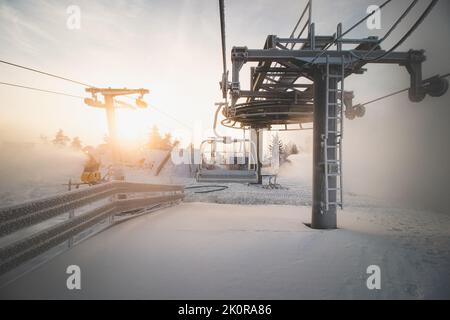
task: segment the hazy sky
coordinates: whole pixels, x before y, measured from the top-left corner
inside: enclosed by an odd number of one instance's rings
[[[120,112],[118,121],[122,137],[135,141],[142,141],[151,126],[155,124],[179,137],[186,139],[190,136],[189,128],[200,124],[204,130],[211,127],[215,102],[220,100],[219,82],[221,75],[221,63],[218,2],[213,0],[133,1],[116,0],[100,1],[62,1],[0,0],[0,59],[44,70],[98,86],[113,87],[143,87],[151,90],[147,98],[151,108],[145,110]],[[449,97],[449,93],[439,99],[427,98],[420,104],[409,103],[406,93],[370,106],[364,118],[346,122],[344,148],[347,190],[352,188],[362,192],[383,184],[386,193],[430,191],[429,202],[450,203],[447,183],[450,176],[448,161],[450,154]],[[25,90],[0,86],[0,140],[15,140],[18,134],[28,140],[34,140],[40,134],[51,135],[61,127],[71,136],[80,136],[85,143],[99,143],[106,132],[106,121],[103,111],[86,107],[81,100],[32,92]],[[288,36],[307,0],[264,0],[254,1],[226,0],[226,13],[228,56],[233,45],[245,45],[251,48],[261,48],[268,34]],[[441,0],[427,20],[398,50],[425,49],[428,60],[423,65],[424,77],[449,72],[450,1]],[[363,102],[408,86],[409,80],[406,69],[395,66],[369,65],[367,74],[351,76],[346,82],[346,89],[355,91],[355,103]],[[314,0],[313,18],[319,34],[334,33],[337,22],[343,22],[344,31],[366,13],[367,7],[382,1],[356,0],[341,1],[327,0]],[[16,83],[81,95],[86,94],[81,86],[35,74],[0,64],[0,81]],[[402,0],[395,0],[382,12],[382,30],[368,30],[364,24],[349,35],[353,37],[383,35],[410,2]],[[419,5],[382,46],[387,49],[402,36],[429,1],[419,1]],[[69,30],[66,26],[67,15],[66,10],[69,5],[78,5],[81,9],[81,30]],[[242,75],[244,89],[248,81],[247,64]],[[155,110],[152,106],[165,111],[178,121]],[[299,139],[298,134],[289,134],[286,139]]]
[[[199,122],[204,130],[211,126],[214,104],[221,99],[218,84],[221,73],[220,39],[217,1],[207,0],[141,1],[60,1],[1,0],[0,5],[0,58],[6,60],[44,70],[98,86],[110,87],[143,87],[151,90],[147,98],[151,108],[144,111],[121,111],[118,118],[122,136],[129,139],[142,139],[153,124],[158,124],[163,131],[171,131],[176,136],[186,136],[186,131]],[[30,139],[40,134],[51,135],[60,127],[72,136],[78,135],[87,143],[99,143],[106,132],[106,123],[103,111],[86,107],[81,100],[38,93],[0,86],[2,105],[0,109],[1,134],[8,139],[18,131]],[[271,1],[267,0],[253,1],[226,0],[227,41],[228,53],[233,45],[246,45],[251,48],[261,48],[267,34],[288,35],[307,1]],[[315,0],[313,17],[317,24],[317,33],[333,33],[337,22],[342,21],[345,28],[364,15],[370,1],[321,1]],[[86,95],[81,86],[35,74],[0,64],[0,81],[10,82],[81,95]],[[407,85],[407,75],[403,72],[392,72],[370,92],[364,88],[378,78],[376,72],[357,84],[361,100]],[[401,9],[403,1],[398,1],[382,17],[382,29],[371,31],[363,26],[354,32],[353,36],[382,34]],[[81,10],[81,30],[69,30],[66,26],[68,5],[78,5]],[[440,4],[440,9],[448,10],[448,5]],[[151,107],[164,111],[169,117]],[[244,86],[248,77],[243,74]]]

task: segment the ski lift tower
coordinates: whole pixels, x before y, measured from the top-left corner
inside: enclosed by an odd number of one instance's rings
[[[107,117],[109,135],[112,153],[112,160],[113,164],[112,169],[112,177],[116,180],[124,180],[125,178],[121,167],[119,143],[118,143],[116,126],[115,115],[115,108],[119,107],[135,109],[133,105],[120,101],[116,101],[115,98],[121,96],[126,96],[135,94],[139,95],[135,102],[137,107],[146,109],[147,105],[143,99],[144,95],[149,93],[149,90],[145,89],[129,89],[125,88],[121,89],[103,88],[98,88],[92,87],[86,89],[86,92],[91,93],[92,98],[86,98],[84,101],[88,106],[105,109]],[[103,102],[97,99],[99,94],[104,97]]]
[[[222,112],[225,118],[221,123],[229,127],[241,129],[271,130],[276,125],[281,125],[283,130],[302,129],[304,124],[313,123],[313,199],[311,227],[319,229],[332,229],[337,227],[337,207],[343,208],[342,145],[344,116],[362,115],[364,112],[352,106],[350,92],[344,91],[344,79],[353,74],[362,74],[367,70],[363,68],[367,63],[392,64],[404,66],[410,76],[409,99],[414,102],[420,102],[428,95],[435,97],[443,95],[448,90],[448,82],[441,77],[436,76],[426,81],[422,81],[422,64],[426,59],[423,50],[410,50],[406,52],[393,51],[400,43],[387,51],[380,47],[381,41],[376,36],[359,39],[343,38],[351,29],[343,33],[341,24],[337,25],[336,33],[332,35],[316,35],[311,16],[312,4],[310,0],[306,6],[290,36],[286,38],[271,35],[267,36],[263,49],[250,49],[246,47],[233,47],[231,52],[232,70],[232,80],[228,83],[228,72],[224,70],[221,86],[224,95],[229,95],[231,102],[224,107]],[[250,69],[250,89],[242,90],[240,83],[240,71],[244,64],[252,61],[258,65]],[[438,0],[433,0],[413,27],[417,27]],[[223,0],[220,0],[222,18],[223,14]]]

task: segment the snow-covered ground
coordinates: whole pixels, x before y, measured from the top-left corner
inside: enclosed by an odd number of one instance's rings
[[[304,224],[310,223],[311,197],[310,157],[300,155],[291,158],[291,163],[281,166],[278,179],[282,189],[270,189],[255,185],[237,184],[225,184],[229,189],[210,193],[196,194],[197,189],[186,189],[186,199],[181,205],[158,211],[156,215],[143,216],[115,226],[76,246],[14,282],[0,289],[0,298],[163,298],[186,299],[194,298],[267,299],[330,298],[334,299],[363,298],[437,298],[450,299],[450,215],[417,208],[407,208],[368,196],[345,194],[346,209],[338,212],[338,230],[312,230]],[[164,170],[161,177],[154,177],[153,172],[127,168],[127,181],[199,185],[191,178],[177,176],[170,170]],[[65,268],[71,264],[80,265],[82,272],[82,291],[76,292],[67,290]],[[368,290],[366,286],[366,270],[369,265],[378,265],[381,270],[381,290]],[[45,196],[47,191],[41,191],[40,196]]]
[[[107,230],[69,250],[0,290],[0,298],[77,298],[178,299],[292,299],[407,298],[450,298],[448,233],[450,222],[446,216],[425,216],[420,213],[380,209],[349,209],[339,216],[339,230],[312,230],[303,224],[310,221],[310,208],[301,206],[259,205],[250,206],[204,203],[185,203],[178,206],[161,210],[155,215],[142,216]],[[66,267],[72,264],[80,265],[82,277],[82,290],[66,290]],[[381,290],[368,290],[366,286],[366,267],[377,264],[381,269]]]

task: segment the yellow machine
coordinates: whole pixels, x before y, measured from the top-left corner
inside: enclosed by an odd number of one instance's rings
[[[96,160],[94,156],[86,152],[88,158],[84,165],[83,171],[80,177],[80,182],[73,182],[70,178],[68,185],[69,192],[74,186],[77,190],[81,185],[87,185],[92,186],[109,180],[110,173],[109,169],[106,174],[102,177],[100,170],[100,162]]]
[[[82,182],[90,185],[99,183],[102,179],[100,171],[90,172],[88,172],[84,171],[81,175],[80,179],[81,181]]]
[[[88,159],[84,165],[84,169],[82,173],[80,178],[82,183],[85,183],[91,185],[99,183],[102,179],[100,171],[100,162],[96,160],[94,156],[89,153],[87,153]]]

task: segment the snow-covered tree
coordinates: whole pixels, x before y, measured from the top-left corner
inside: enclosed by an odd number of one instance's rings
[[[81,141],[79,137],[75,137],[72,139],[71,146],[72,148],[76,150],[80,150],[82,149],[82,145]]]
[[[161,149],[162,145],[162,139],[157,126],[153,126],[153,127],[150,132],[148,143],[147,145],[149,149]]]
[[[164,136],[164,137],[161,142],[161,146],[163,150],[170,150],[172,147],[172,137],[170,133],[166,133]]]
[[[289,142],[286,146],[286,152],[287,156],[294,154],[298,154],[302,149],[298,147],[295,143],[291,142]]]
[[[65,147],[70,140],[70,138],[64,134],[63,130],[61,129],[59,129],[55,136],[55,137],[52,141],[52,142],[55,146],[64,147]]]
[[[281,163],[285,160],[286,156],[286,148],[282,141],[277,134],[272,136],[272,140],[269,145],[269,153],[272,154],[272,151],[274,147],[278,148],[278,152],[280,163]]]
[[[41,143],[46,145],[49,144],[49,141],[47,136],[43,134],[41,134],[39,138],[39,139]]]

